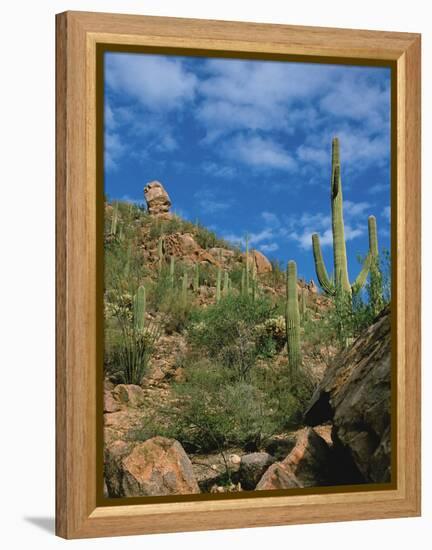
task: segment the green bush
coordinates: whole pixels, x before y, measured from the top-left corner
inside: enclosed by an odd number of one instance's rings
[[[231,370],[239,380],[246,380],[260,352],[256,342],[256,326],[270,317],[273,309],[267,300],[261,299],[254,300],[248,296],[241,296],[229,295],[224,297],[216,304],[196,313],[189,330],[189,337],[192,344],[205,352],[210,357]]]

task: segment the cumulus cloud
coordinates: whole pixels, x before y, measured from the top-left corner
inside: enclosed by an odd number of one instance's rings
[[[188,70],[180,59],[161,55],[149,55],[118,53],[109,53],[106,58],[105,67],[107,84],[113,91],[130,96],[149,109],[162,110],[181,108],[185,103],[194,100],[198,80],[196,76]]]
[[[288,152],[279,144],[271,138],[264,138],[253,135],[251,136],[239,135],[225,143],[224,148],[225,154],[231,159],[250,166],[256,169],[277,169],[287,171],[293,171],[296,166],[296,162]]]

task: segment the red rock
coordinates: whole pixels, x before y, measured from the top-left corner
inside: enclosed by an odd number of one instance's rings
[[[127,497],[134,496],[145,496],[189,494],[201,492],[193,473],[192,465],[183,448],[177,440],[160,437],[154,437],[134,447],[131,453],[122,460],[122,494]]]
[[[117,401],[127,404],[132,407],[138,407],[142,405],[144,401],[144,394],[141,387],[137,385],[131,384],[119,384],[113,389],[112,394]]]

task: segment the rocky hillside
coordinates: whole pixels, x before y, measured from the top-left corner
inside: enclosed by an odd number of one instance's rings
[[[122,202],[105,205],[105,342],[104,432],[105,436],[105,492],[108,497],[138,496],[258,490],[387,481],[390,474],[390,425],[389,421],[390,369],[390,334],[389,313],[386,309],[348,348],[340,352],[332,331],[334,317],[329,299],[319,293],[313,281],[297,281],[300,305],[302,367],[294,386],[288,375],[285,316],[286,300],[286,275],[259,251],[232,246],[201,225],[183,220],[171,212],[171,200],[160,182],[152,182],[145,187],[146,210]],[[140,311],[142,325],[138,332],[134,320]]]

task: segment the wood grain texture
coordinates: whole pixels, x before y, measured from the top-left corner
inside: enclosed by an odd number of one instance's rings
[[[74,12],[57,15],[56,97],[57,101],[56,218],[57,222],[56,353],[56,464],[56,531],[59,536],[70,538],[303,523],[419,515],[420,511],[420,36],[413,34],[333,29]],[[395,62],[397,78],[397,161],[393,164],[397,174],[397,202],[393,213],[397,229],[396,303],[397,327],[397,489],[392,490],[258,498],[101,507],[96,505],[96,215],[96,46],[101,43],[200,50],[212,55],[220,54],[308,56],[319,61],[334,57],[366,63]]]

